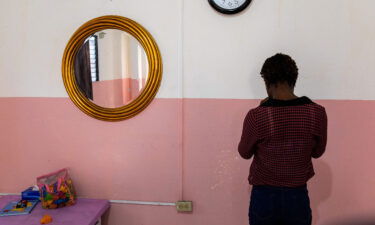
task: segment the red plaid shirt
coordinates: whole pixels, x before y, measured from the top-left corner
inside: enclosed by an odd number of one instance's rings
[[[269,99],[256,108],[250,110],[244,120],[242,136],[238,148],[239,153],[243,158],[248,159],[254,156],[250,169],[250,173],[248,179],[250,184],[255,185],[264,185],[294,187],[304,185],[315,174],[312,163],[312,158],[318,158],[324,153],[327,141],[327,116],[324,107],[312,102],[308,97],[302,97],[292,100],[283,100]]]

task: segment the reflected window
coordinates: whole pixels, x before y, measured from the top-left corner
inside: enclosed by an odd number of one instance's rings
[[[98,43],[97,39],[98,39],[97,35],[94,35],[88,38],[89,43],[90,55],[90,63],[91,77],[91,81],[94,82],[99,81],[99,77],[98,52]]]

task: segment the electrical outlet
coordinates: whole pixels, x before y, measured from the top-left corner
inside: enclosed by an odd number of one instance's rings
[[[192,201],[177,201],[176,204],[176,208],[178,212],[192,212]]]

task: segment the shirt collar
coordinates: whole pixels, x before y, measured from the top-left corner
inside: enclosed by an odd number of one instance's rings
[[[308,104],[313,102],[308,98],[309,97],[304,96],[289,100],[281,100],[270,98],[269,98],[259,106],[271,107],[290,106],[295,106]]]

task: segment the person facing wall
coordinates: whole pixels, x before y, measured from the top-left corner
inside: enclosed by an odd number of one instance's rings
[[[294,93],[294,89],[298,75],[298,69],[296,63],[290,56],[279,53],[266,60],[261,71],[269,98],[262,100],[259,106],[249,111],[244,119],[242,135],[238,147],[239,154],[245,159],[253,158],[248,179],[249,183],[253,186],[251,194],[249,210],[249,225],[311,225],[312,216],[307,186],[307,181],[315,175],[311,158],[319,158],[325,151],[327,140],[327,115],[324,107],[314,102],[305,96],[297,97]]]

